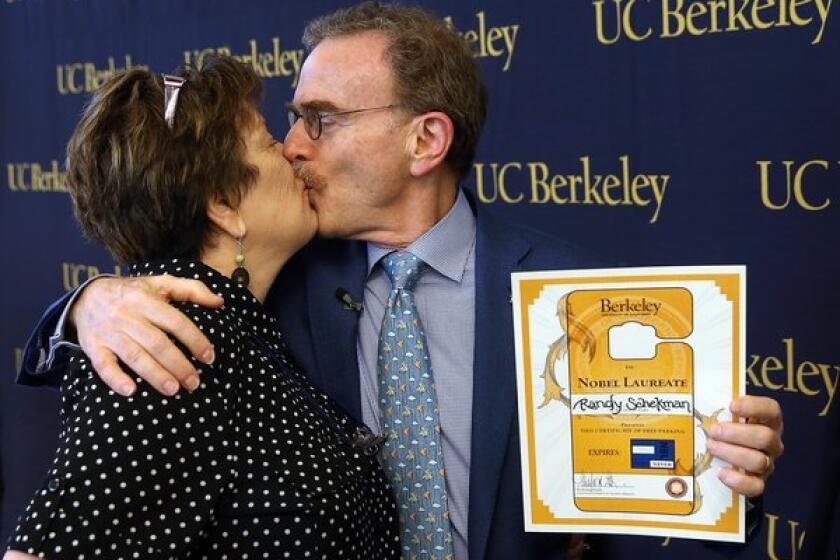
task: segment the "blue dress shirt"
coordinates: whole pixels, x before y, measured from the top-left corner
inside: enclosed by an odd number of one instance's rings
[[[476,220],[464,193],[460,190],[456,202],[444,218],[405,249],[424,261],[428,266],[422,273],[414,290],[418,311],[425,330],[438,397],[450,519],[452,525],[456,560],[468,560],[467,514],[469,507],[469,485],[475,321],[475,256]],[[379,260],[395,249],[368,244],[368,275],[364,292],[364,308],[360,317],[357,346],[363,421],[380,434],[377,369],[377,349],[382,320],[391,284]]]

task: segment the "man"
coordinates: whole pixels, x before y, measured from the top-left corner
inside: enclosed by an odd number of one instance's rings
[[[486,96],[476,63],[466,44],[446,24],[420,10],[366,4],[333,13],[311,23],[303,36],[309,50],[290,109],[293,123],[283,150],[307,185],[312,206],[318,211],[320,239],[291,261],[276,282],[268,303],[277,311],[288,345],[313,380],[358,419],[396,439],[401,436],[390,415],[394,405],[382,356],[393,351],[382,326],[393,313],[394,298],[407,297],[406,309],[425,329],[424,337],[433,366],[433,383],[420,384],[433,426],[416,425],[416,430],[440,434],[429,446],[441,449],[446,479],[436,505],[444,511],[431,528],[418,528],[410,490],[403,493],[407,473],[390,466],[403,517],[405,558],[428,553],[457,559],[564,558],[569,544],[566,536],[524,532],[510,297],[510,273],[519,270],[578,268],[604,265],[572,245],[502,223],[475,206],[457,184],[468,174],[485,116]],[[134,383],[120,371],[116,356],[157,388],[172,395],[180,384],[191,391],[200,383],[195,371],[163,332],[171,333],[196,355],[212,362],[213,350],[203,337],[165,303],[168,298],[220,304],[194,284],[161,278],[149,280],[100,280],[87,287],[71,310],[79,340],[104,380],[121,393],[130,394]],[[773,400],[747,397],[733,403],[732,412],[755,421],[751,424],[719,423],[708,446],[714,455],[746,471],[722,469],[719,477],[730,487],[748,496],[760,495],[775,458],[781,454],[781,412]],[[399,257],[418,258],[424,263],[415,287],[399,287],[386,261],[394,250]],[[28,367],[43,357],[31,346],[24,357]],[[383,455],[386,465],[396,452],[386,440]],[[434,532],[444,537],[424,548]],[[433,488],[437,469],[426,469]],[[416,436],[413,427],[404,429],[409,441]],[[431,368],[417,366],[424,375],[432,375]]]

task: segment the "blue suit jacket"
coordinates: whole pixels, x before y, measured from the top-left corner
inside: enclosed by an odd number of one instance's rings
[[[829,440],[833,443],[825,447],[824,456],[820,462],[821,470],[816,474],[820,491],[816,494],[806,530],[805,541],[802,551],[802,558],[809,560],[835,560],[840,559],[840,446],[837,441],[840,437],[840,412],[835,411],[829,429]]]

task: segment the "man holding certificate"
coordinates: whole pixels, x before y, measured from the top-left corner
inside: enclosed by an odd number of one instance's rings
[[[458,184],[469,172],[486,111],[486,96],[475,59],[464,42],[440,20],[418,9],[365,4],[332,13],[310,24],[304,38],[309,50],[290,109],[292,126],[286,138],[284,153],[307,184],[311,204],[318,213],[320,238],[301,251],[284,269],[266,303],[275,311],[290,351],[318,385],[355,417],[394,442],[439,434],[440,464],[421,475],[440,479],[444,537],[454,559],[565,558],[568,536],[524,531],[519,430],[516,418],[516,372],[510,274],[517,271],[586,268],[603,264],[570,244],[503,223],[477,206]],[[200,381],[193,366],[162,332],[179,340],[193,355],[212,362],[214,348],[175,309],[161,303],[170,297],[212,304],[210,294],[197,282],[165,277],[148,279],[100,279],[85,287],[68,313],[78,339],[106,383],[125,396],[134,391],[134,381],[123,373],[117,359],[164,393],[174,394],[180,386],[193,390]],[[709,451],[732,467],[717,472],[724,485],[745,496],[759,496],[781,450],[782,416],[775,400],[745,396],[731,403],[731,412],[750,423],[720,422],[710,428]],[[23,374],[23,382],[36,383],[49,379],[50,339],[66,300],[46,315],[26,352],[24,368],[37,375]],[[401,482],[413,475],[392,470],[392,481],[403,516],[403,537],[419,514]],[[411,401],[431,418],[395,431],[393,410]],[[400,451],[412,466],[424,454],[406,444]],[[404,538],[404,556],[417,553],[412,538]],[[402,324],[395,308],[409,314]]]

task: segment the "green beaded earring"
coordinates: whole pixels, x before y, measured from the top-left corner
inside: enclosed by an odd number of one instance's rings
[[[244,257],[243,248],[242,237],[237,238],[237,253],[235,259],[236,265],[237,265],[232,274],[232,278],[240,287],[247,288],[250,280],[250,276],[248,272],[244,267],[245,255]]]

